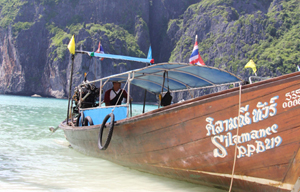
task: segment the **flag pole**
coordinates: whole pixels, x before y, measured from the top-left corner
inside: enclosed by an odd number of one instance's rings
[[[69,45],[68,43],[68,48],[72,56],[71,70],[70,79],[69,92],[68,101],[67,118],[66,122],[68,126],[69,115],[70,111],[70,107],[71,91],[72,85],[73,69],[74,64],[75,52],[75,39],[74,35],[73,35],[70,40]],[[72,108],[72,105],[71,106]]]
[[[70,108],[70,103],[71,95],[72,81],[73,72],[74,60],[75,55],[72,54],[72,61],[71,68],[70,81],[69,90],[68,103],[67,118],[67,125],[68,123]]]

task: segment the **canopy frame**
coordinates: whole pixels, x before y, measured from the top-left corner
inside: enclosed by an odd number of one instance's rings
[[[151,89],[151,86],[149,85],[142,86],[135,82],[145,82],[150,83],[154,86],[162,87],[163,72],[165,71],[174,72],[187,75],[195,79],[202,80],[207,85],[203,86],[198,86],[194,87],[188,84],[182,80],[174,78],[169,75],[169,80],[177,83],[176,86],[182,85],[185,88],[178,89],[174,89],[174,87],[170,86],[170,92],[178,92],[185,91],[196,90],[204,88],[208,88],[233,84],[243,82],[243,80],[231,73],[221,69],[209,66],[195,65],[183,63],[162,63],[158,64],[152,65],[146,67],[129,71],[122,73],[109,76],[89,82],[83,83],[83,85],[86,84],[98,82],[107,80],[110,81],[115,81],[115,80],[125,83],[129,77],[132,84],[148,91],[155,94],[158,94],[162,91],[157,89],[155,90]],[[198,69],[205,68],[209,70],[213,75],[225,75],[223,79],[227,78],[229,80],[227,81],[217,83],[210,80],[200,75],[186,71],[178,70],[181,69],[186,69],[189,67],[193,68],[190,70],[193,71],[192,69]],[[142,77],[150,77],[155,79],[146,79]],[[168,89],[164,85],[164,90]],[[159,67],[163,65],[165,67]],[[157,76],[157,79],[153,78]]]

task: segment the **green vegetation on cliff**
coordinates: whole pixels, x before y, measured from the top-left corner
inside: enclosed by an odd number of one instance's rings
[[[86,26],[88,31],[91,36],[95,36],[96,34],[100,34],[105,36],[108,38],[109,42],[109,51],[110,49],[112,53],[118,54],[122,54],[126,53],[126,55],[133,56],[141,57],[145,57],[145,55],[140,49],[136,41],[135,37],[126,30],[119,26],[112,24],[106,24],[102,25],[98,24],[87,24]],[[120,44],[116,42],[118,41],[122,42],[121,48],[118,44]],[[97,39],[94,40],[97,42]]]
[[[35,23],[31,22],[16,22],[18,23],[14,23],[12,26],[13,30],[13,36],[17,36],[19,32],[23,30],[27,30],[31,28],[30,27]]]
[[[299,21],[300,17],[300,1],[296,0],[291,0],[289,1],[283,1],[281,11],[276,11],[276,6],[268,14],[268,18],[266,26],[266,35],[265,40],[261,41],[258,45],[252,45],[251,49],[248,54],[248,58],[254,58],[257,62],[258,66],[264,66],[270,69],[277,70],[284,74],[293,72],[296,70],[296,66],[300,64],[300,37],[299,33],[300,29],[300,25]]]
[[[23,5],[27,3],[27,1],[15,0],[2,0],[0,1],[0,5],[1,15],[0,13],[1,18],[0,23],[0,27],[6,28],[8,25],[13,23],[15,19],[15,18],[18,14],[20,9]]]
[[[190,6],[184,15],[184,19],[172,20],[172,23],[176,22],[180,22],[181,28],[179,32],[180,36],[170,57],[170,61],[182,60],[187,61],[193,48],[194,42],[192,35],[196,35],[200,36],[199,43],[199,50],[205,62],[209,65],[226,69],[235,73],[245,71],[244,66],[251,58],[255,61],[259,70],[259,75],[274,76],[289,73],[296,71],[296,65],[300,65],[300,37],[299,33],[300,27],[299,21],[300,17],[300,1],[296,0],[285,0],[278,2],[274,1],[266,7],[267,13],[263,13],[255,2],[247,2],[248,6],[252,4],[253,7],[251,13],[245,14],[242,9],[238,10],[238,6],[232,7],[240,1],[229,1],[215,0],[213,1],[202,1],[196,4]],[[266,6],[265,2],[262,2],[264,6]]]
[[[95,42],[100,41],[104,38],[108,38],[109,42],[108,47],[104,48],[107,50],[110,50],[111,53],[118,54],[125,54],[130,56],[145,57],[145,54],[140,50],[136,40],[133,35],[119,26],[112,24],[106,24],[102,25],[98,24],[88,24],[84,25],[79,23],[80,24],[73,24],[65,28],[68,29],[69,33],[57,27],[52,24],[48,25],[47,28],[53,36],[50,41],[52,41],[51,46],[54,46],[54,49],[50,55],[48,56],[55,57],[54,60],[55,61],[59,59],[63,59],[66,54],[67,48],[67,44],[62,42],[68,42],[72,35],[73,34],[78,35],[80,30],[86,30],[90,35],[90,37],[100,37],[100,39],[95,38],[94,40]],[[76,42],[76,48],[85,43],[86,39]],[[64,41],[64,39],[68,39],[68,41]]]

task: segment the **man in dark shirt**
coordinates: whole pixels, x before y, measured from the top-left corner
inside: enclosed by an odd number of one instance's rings
[[[121,83],[119,82],[113,82],[113,88],[110,89],[106,91],[104,97],[104,101],[106,106],[117,105],[115,104],[120,105],[123,99],[123,98],[127,99],[127,93],[126,91],[121,89]],[[121,93],[122,95],[120,98]]]

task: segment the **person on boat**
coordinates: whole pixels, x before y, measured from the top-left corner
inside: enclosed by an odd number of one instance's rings
[[[123,98],[127,99],[127,92],[125,90],[121,89],[121,83],[116,81],[113,82],[113,87],[105,92],[104,98],[104,102],[106,106],[119,105],[120,105],[123,99]],[[121,93],[122,95],[120,98]]]

